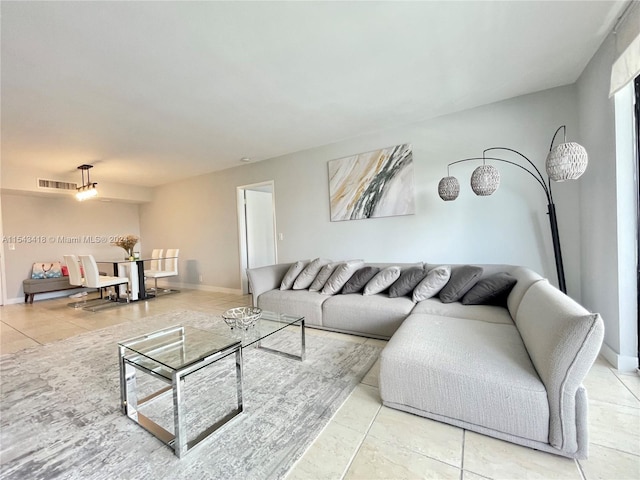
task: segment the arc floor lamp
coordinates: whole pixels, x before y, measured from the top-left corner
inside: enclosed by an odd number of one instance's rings
[[[513,149],[505,147],[492,147],[484,150],[481,157],[467,158],[453,162],[447,165],[447,177],[442,178],[438,185],[439,196],[445,201],[453,201],[459,196],[460,186],[458,179],[449,175],[449,168],[453,165],[464,162],[482,160],[482,164],[475,169],[471,178],[471,188],[477,196],[487,196],[493,194],[500,185],[500,174],[494,165],[486,164],[487,160],[501,162],[516,166],[529,174],[542,187],[548,203],[548,210],[559,288],[562,292],[566,293],[566,286],[555,205],[553,199],[551,184],[551,180],[558,182],[579,178],[586,170],[588,163],[588,156],[585,148],[577,143],[566,141],[566,126],[562,125],[558,128],[553,136],[546,162],[547,180],[533,162],[523,154]],[[527,163],[523,164],[501,158],[486,156],[487,152],[499,151],[512,152]],[[561,129],[564,133],[564,141],[554,148],[554,142]]]

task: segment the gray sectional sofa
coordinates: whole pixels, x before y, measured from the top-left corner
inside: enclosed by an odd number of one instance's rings
[[[255,307],[304,316],[306,326],[390,340],[381,354],[379,386],[384,405],[526,446],[572,458],[586,458],[588,454],[587,418],[587,395],[582,383],[598,354],[603,340],[604,326],[600,316],[589,312],[528,268],[505,265],[483,265],[482,279],[498,272],[506,272],[518,280],[506,299],[506,306],[443,303],[436,297],[415,303],[410,296],[391,298],[387,294],[363,295],[359,293],[326,295],[316,291],[280,289],[281,282],[293,264],[287,263],[247,270]],[[417,264],[394,264],[406,269]],[[392,264],[365,264],[382,268]],[[426,271],[438,265],[424,264]]]

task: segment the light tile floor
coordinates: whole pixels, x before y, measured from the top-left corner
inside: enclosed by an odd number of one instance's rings
[[[547,479],[607,480],[640,479],[640,375],[615,372],[602,358],[597,360],[585,382],[590,401],[590,456],[588,460],[576,461],[518,446],[438,422],[383,407],[378,394],[378,363],[376,363],[304,455],[289,472],[287,480],[312,479],[413,479],[423,478],[467,480],[536,478]],[[63,298],[0,307],[0,354],[11,353],[36,345],[49,343],[86,332],[180,308],[221,313],[229,308],[250,303],[250,296],[183,290],[182,292],[94,313],[68,307],[73,299]],[[309,335],[334,336],[354,342],[365,342],[385,345],[382,341],[318,330],[307,329]]]

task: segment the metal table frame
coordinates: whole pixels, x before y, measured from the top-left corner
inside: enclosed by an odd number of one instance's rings
[[[118,343],[119,355],[121,398],[121,408],[123,413],[173,449],[175,454],[180,458],[213,432],[228,422],[243,411],[242,390],[242,373],[243,367],[242,346],[239,340],[220,351],[209,356],[198,359],[178,369],[173,369],[170,379],[142,365],[136,363],[134,359],[144,356],[150,360],[155,361],[152,357],[144,355],[129,349],[138,343],[174,333],[180,331],[180,337],[173,343],[159,345],[159,349],[177,346],[184,342],[184,327],[176,326],[123,341]],[[186,376],[234,353],[235,358],[237,397],[237,407],[199,434],[192,440],[188,442],[187,427],[184,416],[184,401],[183,382]],[[173,392],[173,410],[175,435],[160,426],[138,411],[138,406],[170,390]],[[136,370],[140,370],[168,384],[168,386],[157,391],[138,401],[136,385]],[[128,349],[131,355],[126,355]]]

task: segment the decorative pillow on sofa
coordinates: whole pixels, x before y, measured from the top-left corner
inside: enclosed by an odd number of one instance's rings
[[[309,261],[298,261],[291,265],[291,266],[285,275],[281,283],[280,290],[286,290],[291,289],[296,279],[306,266]]]
[[[501,272],[489,276],[479,281],[463,296],[462,301],[463,305],[470,305],[489,304],[493,305],[506,306],[506,300],[509,294],[517,282],[516,278],[505,272]]]
[[[315,279],[313,281],[309,288],[309,291],[320,291],[324,286],[336,267],[341,263],[339,262],[332,262],[322,267]]]
[[[447,283],[449,281],[451,274],[451,267],[446,265],[433,268],[428,272],[426,276],[415,288],[413,292],[412,299],[414,303],[417,303],[437,295]]]
[[[452,268],[449,281],[440,292],[439,297],[443,303],[451,303],[459,300],[476,284],[483,272],[482,267],[467,265]]]
[[[369,266],[358,269],[345,284],[342,289],[341,293],[343,294],[358,293],[362,291],[365,286],[380,270],[380,268]]]
[[[371,295],[383,292],[387,289],[400,277],[401,269],[399,266],[390,266],[385,268],[375,275],[365,286],[363,294],[366,295]]]
[[[411,293],[418,284],[424,279],[428,272],[422,267],[412,267],[402,271],[400,276],[391,286],[389,290],[389,297],[394,298],[404,296]]]
[[[327,295],[333,295],[339,292],[345,284],[358,269],[361,268],[364,262],[363,260],[352,260],[340,264],[335,269],[325,284],[321,293]]]
[[[31,279],[57,278],[62,277],[62,271],[60,262],[35,262],[32,267],[32,272]]]
[[[324,266],[332,262],[327,259],[316,258],[306,266],[302,272],[298,276],[295,280],[292,287],[294,290],[305,289],[309,288],[313,281],[316,277],[322,268]]]

